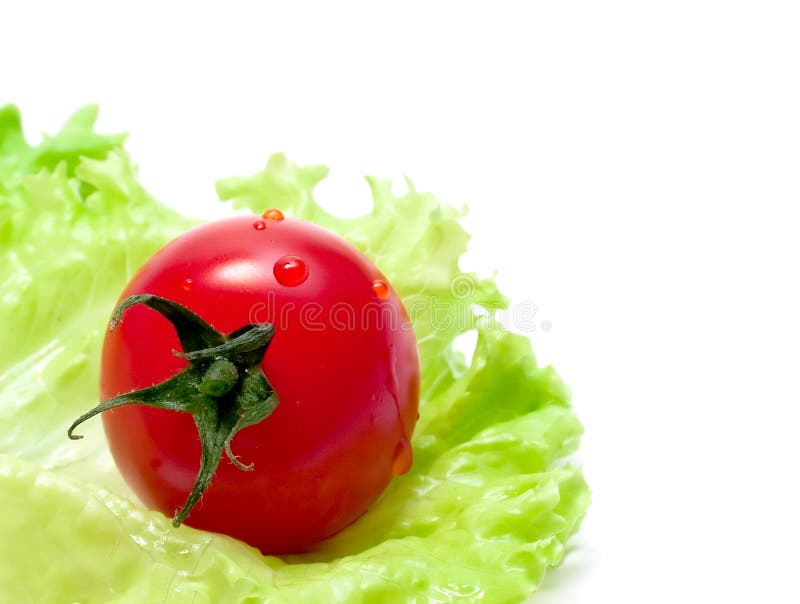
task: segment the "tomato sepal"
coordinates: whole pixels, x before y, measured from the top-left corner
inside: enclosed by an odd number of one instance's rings
[[[224,453],[237,468],[244,471],[253,470],[253,464],[244,464],[232,452],[231,441],[239,430],[263,421],[277,408],[280,400],[259,365],[274,335],[274,326],[268,323],[249,324],[226,334],[219,332],[189,309],[171,300],[148,294],[127,297],[115,308],[108,330],[113,331],[121,321],[125,310],[140,303],[160,313],[171,322],[184,351],[172,351],[175,355],[187,360],[187,367],[169,379],[150,387],[121,394],[104,401],[75,420],[68,430],[69,438],[75,440],[83,437],[73,432],[81,424],[95,415],[119,406],[135,404],[192,414],[201,442],[201,459],[197,477],[184,505],[174,514],[173,525],[177,527],[184,521],[209,485]]]

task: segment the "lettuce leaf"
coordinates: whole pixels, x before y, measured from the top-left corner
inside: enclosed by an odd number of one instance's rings
[[[267,556],[232,538],[183,526],[175,530],[167,517],[141,507],[115,470],[99,422],[86,423],[83,441],[67,441],[66,428],[72,419],[95,404],[102,331],[119,292],[138,267],[163,244],[196,223],[155,201],[141,186],[120,137],[96,134],[93,129],[97,111],[93,106],[78,111],[57,134],[34,146],[25,141],[17,108],[0,109],[0,330],[6,340],[0,350],[0,594],[5,602],[389,602],[522,601],[540,585],[546,569],[562,561],[566,539],[577,530],[589,503],[589,492],[580,470],[562,461],[577,449],[582,428],[569,406],[569,392],[551,367],[538,367],[527,339],[494,326],[490,313],[508,304],[491,279],[460,271],[458,263],[469,238],[459,223],[460,213],[410,185],[407,195],[393,196],[389,180],[368,179],[375,200],[371,213],[354,219],[337,219],[314,202],[313,189],[328,173],[324,167],[298,167],[281,155],[272,156],[263,172],[218,182],[218,195],[235,209],[278,207],[293,216],[318,223],[345,236],[376,262],[405,301],[419,341],[422,369],[421,417],[414,436],[415,464],[410,474],[396,480],[362,519],[309,554],[282,558]],[[454,347],[456,337],[477,331],[477,346],[469,359]]]

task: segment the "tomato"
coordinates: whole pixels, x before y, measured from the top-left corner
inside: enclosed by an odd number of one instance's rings
[[[188,525],[234,536],[270,554],[301,552],[346,527],[366,511],[393,478],[407,470],[411,460],[409,441],[418,415],[419,369],[417,346],[401,301],[377,268],[353,246],[327,230],[271,212],[260,216],[238,216],[199,226],[171,242],[151,258],[131,280],[120,299],[147,293],[175,302],[196,314],[219,332],[229,333],[248,325],[271,323],[275,330],[259,365],[280,401],[268,418],[238,431],[229,443],[239,465],[223,456],[210,483],[186,519]],[[196,425],[189,413],[128,403],[103,412],[103,422],[113,459],[129,485],[145,505],[171,516],[184,505],[198,475],[201,444]],[[184,371],[190,363],[173,352],[183,350],[174,326],[161,314],[140,303],[125,310],[117,327],[107,334],[102,354],[100,390],[101,400],[161,383]]]

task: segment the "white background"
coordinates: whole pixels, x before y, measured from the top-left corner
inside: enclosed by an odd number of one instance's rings
[[[9,2],[3,4],[0,43],[0,102],[18,103],[31,136],[56,129],[74,108],[90,101],[102,104],[101,131],[126,130],[145,185],[162,200],[198,215],[212,212],[215,178],[258,171],[270,153],[281,150],[300,163],[328,163],[333,173],[319,191],[324,205],[342,214],[364,212],[369,196],[361,175],[410,176],[419,186],[457,205],[469,204],[473,247],[464,267],[500,271],[500,283],[515,300],[536,302],[539,329],[531,334],[541,362],[555,364],[570,385],[586,434],[580,455],[595,501],[564,566],[548,575],[539,603],[719,601],[798,602],[799,524],[798,369],[800,338],[798,203],[800,199],[800,18],[792,3],[766,1],[562,2],[237,3],[193,3]]]

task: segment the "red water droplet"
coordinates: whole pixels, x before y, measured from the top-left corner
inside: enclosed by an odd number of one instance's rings
[[[283,213],[278,209],[273,208],[265,211],[262,215],[263,219],[279,221],[284,219]]]
[[[375,280],[372,284],[373,290],[379,299],[386,300],[389,296],[390,290],[388,284],[381,280]]]
[[[182,288],[187,292],[192,290],[194,286],[193,280],[190,278],[188,278],[184,280],[182,284]]]
[[[258,220],[253,223],[253,227],[257,230],[264,230],[266,227],[266,223],[262,220]]]
[[[395,449],[392,464],[392,476],[398,476],[403,475],[409,471],[413,462],[413,450],[407,438],[403,437],[398,442]]]
[[[301,284],[307,279],[309,271],[307,266],[303,260],[296,256],[287,255],[283,257],[276,262],[273,267],[273,274],[279,283],[286,286],[296,286]]]

